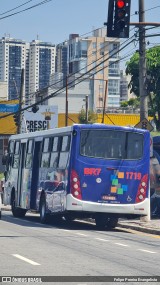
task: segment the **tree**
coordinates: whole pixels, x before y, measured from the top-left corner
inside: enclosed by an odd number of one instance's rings
[[[139,98],[131,98],[127,101],[125,101],[121,102],[121,107],[128,108],[126,107],[131,107],[135,109],[139,107],[140,103]]]
[[[92,111],[89,110],[88,113],[88,122],[86,122],[86,111],[82,108],[78,116],[78,119],[79,123],[83,124],[87,123],[88,124],[96,123],[98,117],[97,114]]]
[[[146,81],[146,86],[148,94],[149,100],[149,113],[153,115],[157,130],[160,130],[160,46],[156,46],[152,48],[151,48],[146,51],[147,68]],[[130,89],[131,94],[133,91],[138,98],[139,96],[139,53],[136,52],[130,59],[126,64],[126,75],[130,74],[131,75],[131,79],[128,86],[131,90]],[[158,116],[155,115],[157,114]]]

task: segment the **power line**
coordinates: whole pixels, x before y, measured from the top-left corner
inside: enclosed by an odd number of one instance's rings
[[[2,13],[0,13],[0,15],[3,15],[8,13],[21,7],[29,3],[30,2],[34,1],[32,0],[30,0],[18,6],[16,6],[16,7],[6,11]]]
[[[26,11],[34,8],[42,5],[52,1],[53,0],[45,0],[39,3],[29,7],[20,11],[10,14],[6,16],[1,17],[0,20],[7,18],[12,16]]]
[[[65,86],[60,88],[59,89],[50,95],[45,98],[41,99],[40,101],[31,105],[21,109],[21,113],[22,112],[33,107],[34,106],[38,105],[43,102],[51,98],[58,96],[60,91],[62,92],[67,87]],[[95,70],[95,68],[97,68],[102,62],[98,64],[97,65],[97,66],[93,68],[92,68],[88,71],[85,73],[81,75],[73,81],[71,82],[70,83],[68,87],[71,88],[73,83],[76,82],[74,85],[76,85],[80,83],[85,80],[86,80],[86,78],[84,79],[82,78],[86,75],[88,75],[88,80],[91,75],[92,75],[92,76],[99,72],[101,69],[97,71],[93,74],[90,74],[91,71]],[[0,119],[3,118],[10,116],[19,112],[12,112],[12,113],[1,116]],[[128,43],[125,43],[127,44],[118,51],[118,52],[124,49],[125,48],[134,41],[133,39]],[[110,57],[106,59],[103,62],[103,63],[107,61]],[[117,53],[116,51],[112,56]],[[129,40],[125,41],[127,42]],[[103,66],[102,70],[104,68]],[[78,81],[79,80],[81,81]]]

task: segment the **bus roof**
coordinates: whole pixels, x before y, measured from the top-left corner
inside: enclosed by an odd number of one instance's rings
[[[140,129],[132,127],[128,127],[113,125],[109,125],[96,123],[94,124],[74,124],[73,126],[69,126],[65,127],[51,129],[47,130],[43,130],[34,132],[24,133],[10,136],[9,140],[19,139],[23,139],[34,138],[38,137],[49,136],[55,134],[65,133],[73,131],[75,129],[100,129],[117,130],[125,131],[139,132],[144,133],[149,132],[148,130]]]

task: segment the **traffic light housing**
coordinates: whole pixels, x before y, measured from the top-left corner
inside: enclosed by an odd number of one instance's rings
[[[129,36],[129,30],[130,16],[131,0],[109,0],[108,11],[107,33],[108,38],[109,37],[126,38],[130,37]]]
[[[14,121],[17,127],[18,127],[19,123],[20,123],[19,120],[19,114],[17,113],[13,115]]]

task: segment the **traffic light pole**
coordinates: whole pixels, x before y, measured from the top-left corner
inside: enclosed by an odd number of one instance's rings
[[[19,123],[17,127],[17,133],[19,134],[21,133],[22,121],[22,112],[21,112],[23,100],[24,84],[24,69],[22,69],[21,76],[21,86],[20,90],[19,103],[18,118]]]
[[[139,87],[140,105],[140,121],[142,121],[144,119],[148,119],[148,102],[146,84],[146,52],[145,33],[145,26],[141,25],[139,27]],[[145,17],[144,0],[139,0],[139,21],[140,23],[145,22]]]

